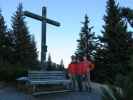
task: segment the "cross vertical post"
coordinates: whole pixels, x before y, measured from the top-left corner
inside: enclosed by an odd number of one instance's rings
[[[41,38],[42,36],[41,41],[41,66],[43,70],[43,67],[46,61],[47,45],[46,44],[46,20],[42,20],[42,32],[41,36],[42,34]],[[46,7],[42,7],[42,16],[46,18],[47,17],[46,13],[47,15],[47,11]],[[45,68],[46,70],[46,65]]]

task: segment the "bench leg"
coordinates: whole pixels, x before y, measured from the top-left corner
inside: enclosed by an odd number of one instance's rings
[[[36,90],[36,86],[34,84],[33,87],[32,92],[34,93]]]
[[[66,89],[71,90],[72,88],[72,87],[71,83],[67,83],[69,84],[65,84],[66,88]]]

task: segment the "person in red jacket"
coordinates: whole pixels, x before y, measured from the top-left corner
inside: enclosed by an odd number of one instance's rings
[[[82,76],[82,81],[83,87],[84,85],[86,89],[90,91],[88,92],[91,92],[91,86],[90,82],[91,84],[90,75],[90,71],[94,68],[94,64],[92,64],[91,60],[88,60],[86,56],[83,56],[83,60],[80,65],[81,67],[82,72],[81,70]]]
[[[76,59],[76,57],[75,56],[71,56],[71,62],[68,66],[68,74],[72,81],[72,88],[75,92],[76,88],[77,80],[76,80],[77,66],[78,65]]]
[[[89,61],[85,59],[87,58],[83,57],[82,59],[78,58],[78,62],[77,73],[77,79],[78,83],[79,91],[83,91],[85,89],[82,87],[86,86],[87,77],[88,67],[90,66],[87,66],[91,63],[87,62]]]

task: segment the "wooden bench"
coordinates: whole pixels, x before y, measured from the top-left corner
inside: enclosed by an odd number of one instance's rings
[[[36,87],[39,85],[62,85],[66,87],[68,90],[69,88],[70,83],[71,85],[71,80],[67,79],[66,76],[65,72],[61,71],[29,71],[28,74],[28,76],[26,80],[26,84],[31,85],[33,89],[32,88],[33,91],[31,92],[35,93],[36,91]],[[20,81],[19,79],[21,78],[17,79]]]

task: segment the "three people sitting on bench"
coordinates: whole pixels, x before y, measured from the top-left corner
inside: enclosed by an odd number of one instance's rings
[[[78,90],[81,91],[84,89],[85,89],[90,92],[91,92],[91,86],[90,81],[91,83],[90,78],[90,72],[94,67],[94,65],[89,58],[88,60],[86,56],[82,56],[84,57],[81,59],[74,57],[76,56],[71,56],[71,62],[68,66],[68,71],[70,79],[71,77],[72,83],[72,88],[75,92],[77,86],[78,86]]]

